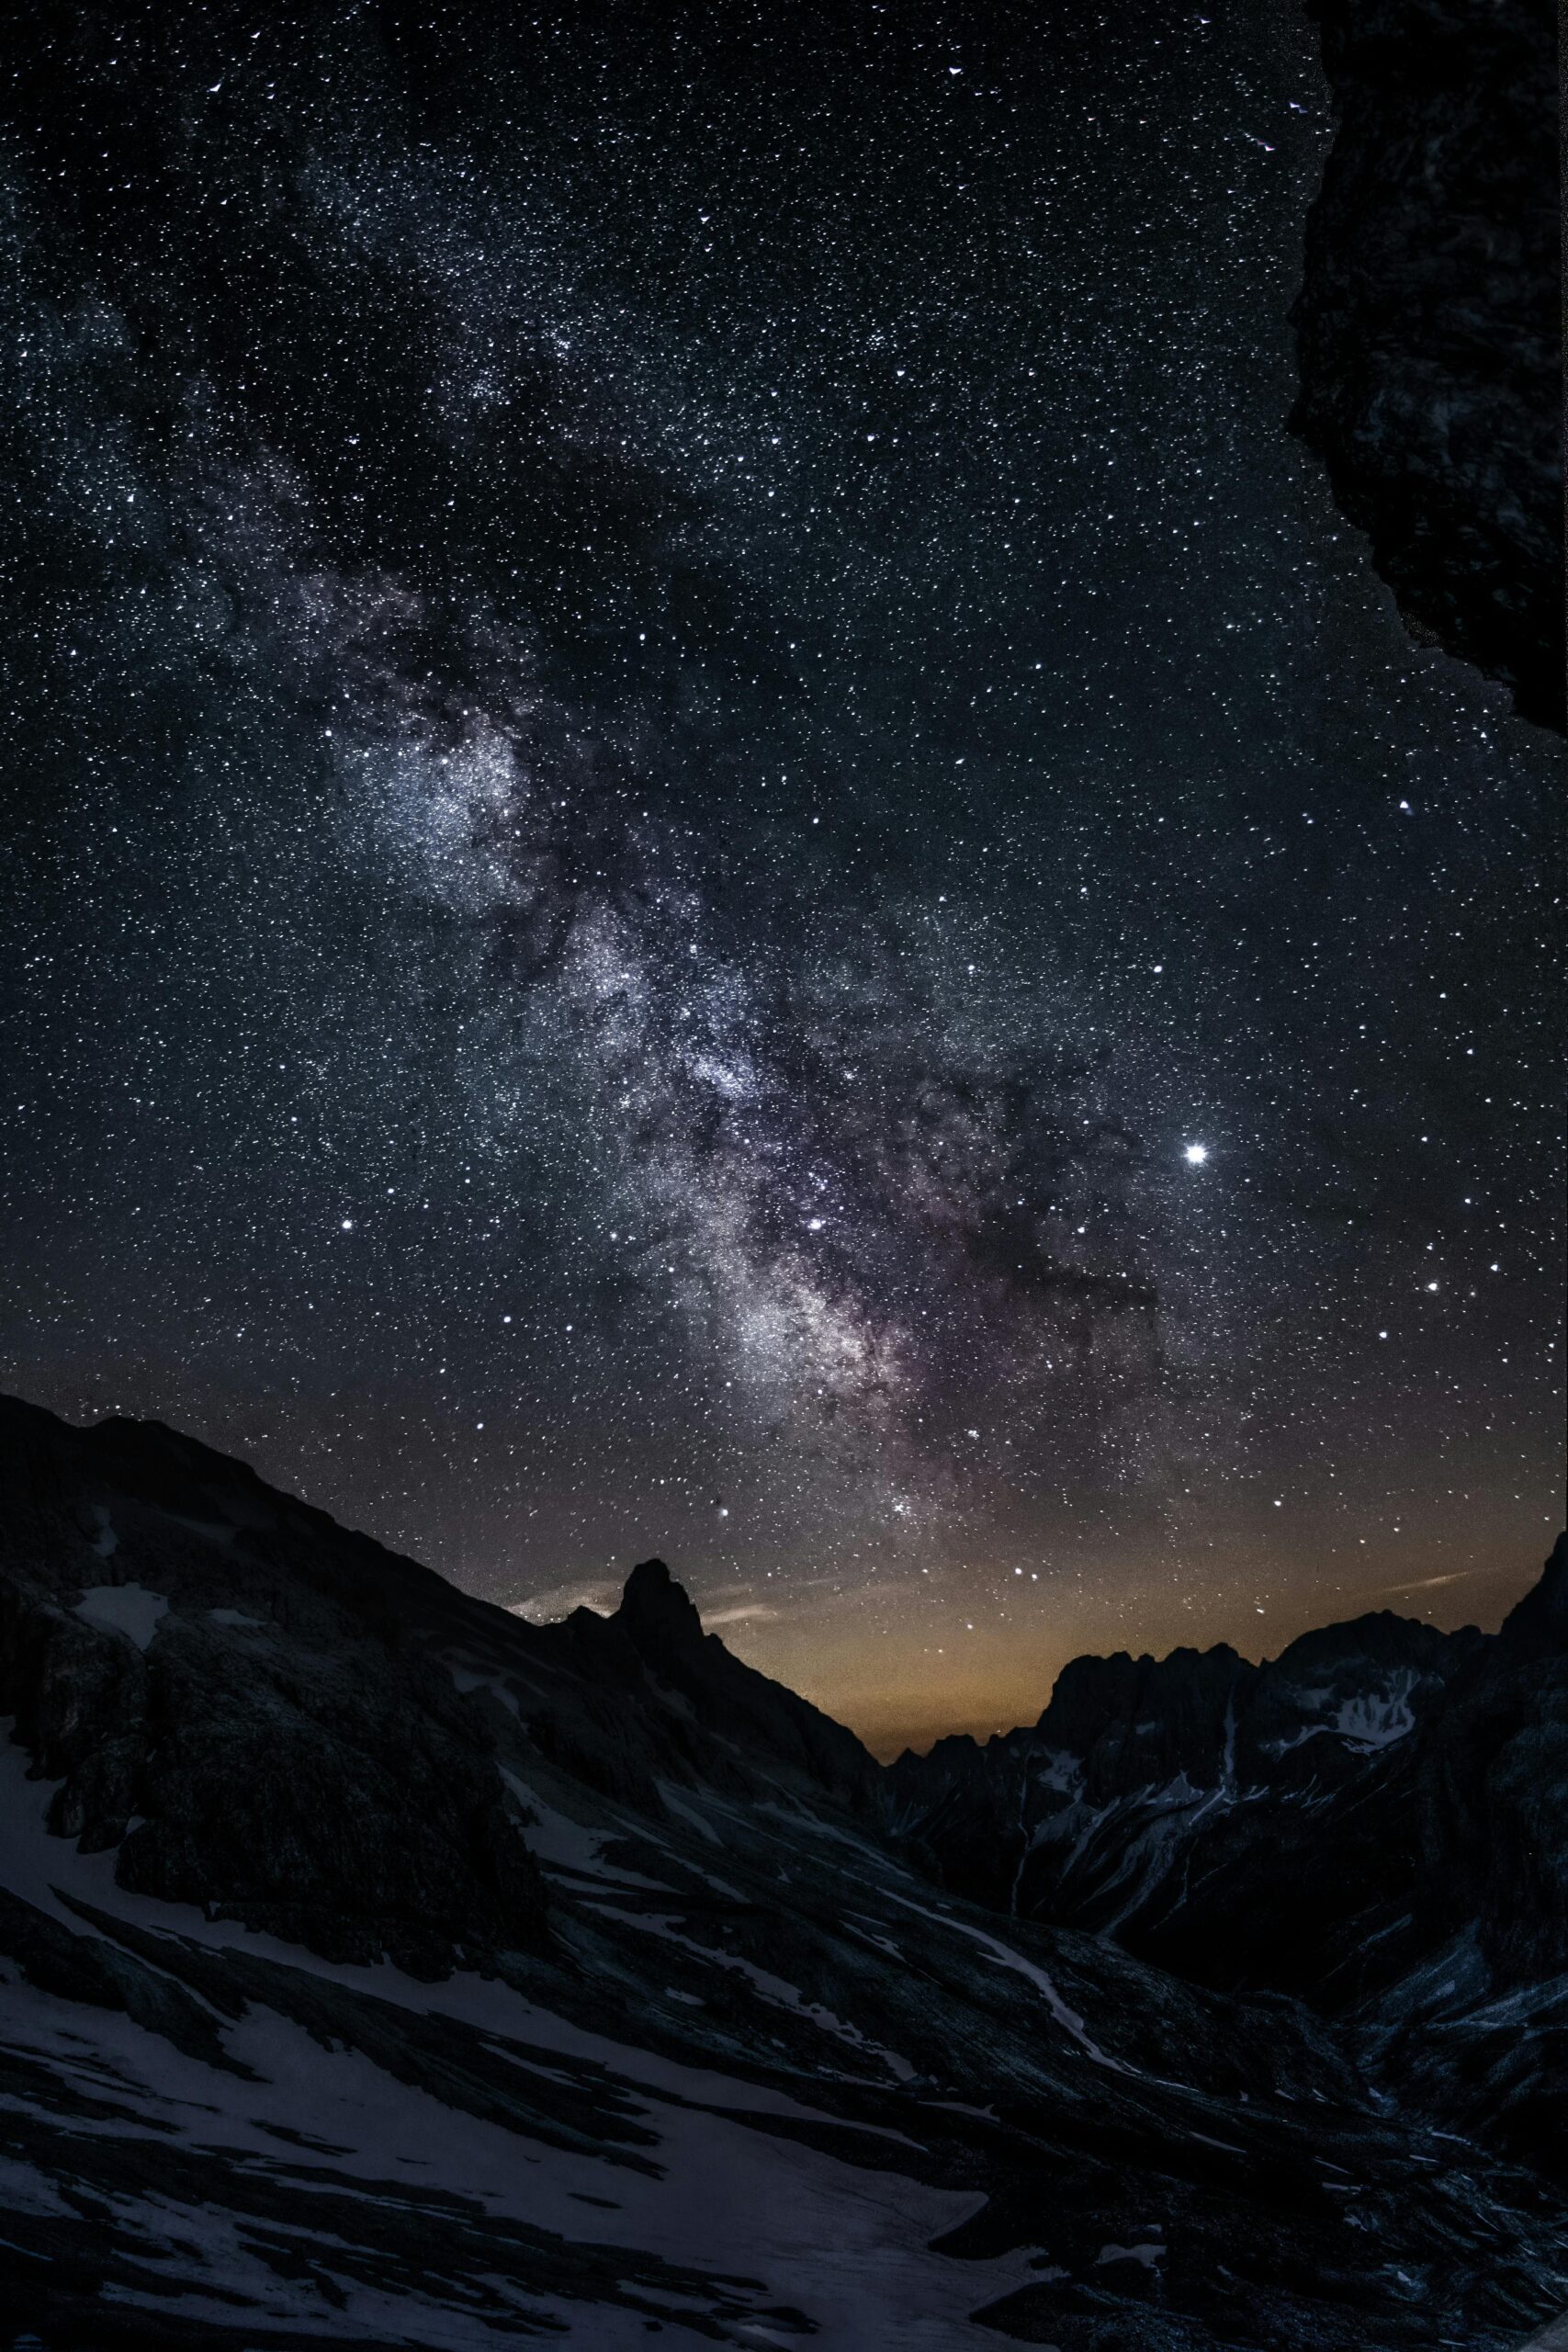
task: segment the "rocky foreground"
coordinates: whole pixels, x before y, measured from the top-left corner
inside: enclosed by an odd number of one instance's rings
[[[1075,2352],[1516,2346],[1568,2305],[1568,2208],[1551,2116],[1562,2074],[1562,1684],[1566,1555],[1494,1644],[1404,1627],[1263,1668],[1111,1660],[1070,1670],[1037,1733],[883,1773],[851,1734],[731,1657],[657,1563],[635,1571],[617,1614],[539,1628],[479,1602],[160,1426],[111,1421],[87,1430],[0,1403],[0,1705],[13,1720],[0,1821],[1,2313],[52,2347],[576,2345],[791,2345],[936,2352],[1009,2338]],[[1258,1915],[1227,1960],[1178,1922],[1160,1822],[1182,1815],[1190,1877],[1218,1887],[1216,1919]],[[1450,1778],[1456,1871],[1435,1911],[1422,1891],[1434,1779]],[[1330,1955],[1372,1942],[1383,1901],[1398,1962],[1353,1969],[1355,1997],[1324,1993]],[[1313,1891],[1282,1915],[1281,1825],[1353,1861],[1300,1864]],[[1315,1930],[1324,1967],[1274,1985],[1298,1919],[1338,1906]],[[1457,2016],[1467,2109],[1437,2047],[1446,2002]],[[1381,1896],[1373,1781],[1400,1826]],[[1502,2082],[1513,2052],[1539,2088],[1540,2131]],[[1211,1871],[1198,1812],[1240,1825]],[[942,1817],[973,1805],[970,1869]],[[987,1773],[1023,1808],[1011,1847]]]

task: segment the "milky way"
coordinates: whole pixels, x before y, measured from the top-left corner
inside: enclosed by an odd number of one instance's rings
[[[1286,424],[1301,224],[1327,135],[1309,26],[1287,7],[1220,11],[897,13],[327,14],[287,27],[232,8],[130,27],[62,14],[22,58],[11,98],[7,618],[11,862],[4,1156],[12,1217],[0,1377],[69,1413],[151,1412],[195,1430],[496,1599],[555,1610],[662,1549],[753,1656],[878,1731],[1012,1718],[1074,1646],[1225,1636],[1257,1647],[1401,1585],[1450,1621],[1493,1610],[1531,1573],[1556,1502],[1559,1008],[1549,918],[1555,750],[1461,667],[1412,644]]]

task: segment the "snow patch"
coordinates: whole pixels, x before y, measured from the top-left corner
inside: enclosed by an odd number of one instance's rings
[[[515,1717],[520,1714],[517,1700],[506,1676],[494,1669],[476,1669],[447,1659],[446,1663],[455,1687],[461,1695],[468,1695],[478,1690],[489,1690]]]
[[[1334,1734],[1365,1755],[1393,1745],[1416,1727],[1410,1701],[1420,1677],[1411,1668],[1397,1670],[1381,1689],[1364,1691],[1339,1702],[1329,1720],[1307,1724],[1292,1736],[1263,1743],[1265,1751],[1280,1758],[1321,1735]],[[1329,1690],[1309,1690],[1295,1694],[1304,1713],[1328,1706],[1335,1695]]]
[[[1031,1777],[1037,1788],[1070,1796],[1076,1793],[1081,1784],[1083,1774],[1082,1762],[1075,1756],[1066,1749],[1047,1752],[1043,1770],[1035,1766],[1026,1779]]]
[[[1409,1702],[1417,1679],[1413,1670],[1405,1669],[1393,1677],[1382,1691],[1362,1694],[1342,1702],[1334,1719],[1333,1728],[1350,1744],[1369,1751],[1393,1745],[1415,1729],[1415,1716]]]
[[[657,1783],[659,1793],[666,1808],[714,1845],[722,1846],[724,1841],[708,1820],[690,1804],[674,1792],[669,1783],[661,1781]]]
[[[531,1852],[545,1865],[626,1886],[643,1886],[667,1894],[672,1891],[663,1883],[606,1863],[600,1859],[601,1849],[607,1839],[618,1834],[615,1829],[594,1829],[553,1807],[506,1767],[501,1766],[502,1779],[535,1818],[523,1826],[523,1834]]]
[[[88,1589],[74,1607],[74,1612],[99,1628],[122,1633],[145,1652],[169,1606],[168,1599],[132,1581],[122,1585],[107,1585]]]

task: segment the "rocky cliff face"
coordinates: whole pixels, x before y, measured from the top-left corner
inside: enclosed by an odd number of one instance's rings
[[[1036,1725],[987,1742],[950,1741],[891,1768],[897,1827],[946,1884],[1001,1911],[1092,1931],[1143,1959],[1218,1989],[1292,1994],[1348,2026],[1384,2069],[1450,2120],[1489,2130],[1510,2153],[1568,2177],[1568,2130],[1542,2088],[1563,2060],[1568,1986],[1568,1539],[1562,1541],[1538,1586],[1493,1639],[1468,1629],[1450,1635],[1385,1612],[1307,1634],[1266,1666],[1249,1667],[1228,1649],[1073,1662]]]
[[[0,2312],[51,2346],[231,2352],[565,2340],[590,2347],[818,2343],[868,2352],[956,2352],[1006,2336],[1077,2352],[1374,2352],[1449,2340],[1502,2352],[1568,2298],[1568,2221],[1540,2178],[1402,2109],[1369,2081],[1356,2040],[1290,1997],[1242,1998],[1151,1967],[1108,1941],[975,1906],[918,1872],[889,1830],[886,1782],[851,1735],[730,1657],[658,1562],[634,1571],[618,1612],[538,1629],[468,1598],[166,1430],[116,1422],[79,1431],[24,1407],[0,1405],[0,1701],[15,1718],[0,1758]],[[1245,1781],[1254,1747],[1409,1748],[1400,1724],[1463,1668],[1374,1632],[1386,1710],[1334,1649],[1307,1656],[1289,1702],[1240,1660],[1104,1662],[1066,1679],[1051,1755],[1077,1743],[1085,1803],[1115,1808],[1145,1771]],[[1538,1708],[1525,1685],[1476,1697],[1467,1736],[1488,1759],[1490,1813],[1450,1826],[1485,1888],[1489,1838],[1532,1837]],[[1465,2010],[1477,2132],[1522,2109],[1517,2024]],[[1382,2021],[1416,2082],[1453,1983],[1436,1975]],[[1508,1653],[1527,1674],[1545,1637],[1528,1615]],[[948,1744],[984,1790],[990,1752]]]
[[[409,1635],[423,1597],[442,1604],[447,1589],[426,1571],[387,1556],[193,1442],[159,1428],[111,1422],[80,1433],[25,1407],[3,1407],[4,1489],[0,1522],[0,1701],[51,1791],[49,1826],[87,1852],[113,1849],[121,1885],[267,1930],[337,1961],[375,1961],[385,1951],[419,1975],[448,1970],[456,1954],[539,1942],[546,1903],[542,1879],[515,1836],[490,1749],[436,1660]]]
[[[1568,1970],[1568,1540],[1560,1538],[1540,1582],[1515,1609],[1455,1690],[1452,1710],[1424,1749],[1424,1860],[1428,1881],[1444,1889],[1436,1917],[1440,1924],[1461,1928],[1473,1919],[1483,1953],[1502,1982],[1514,1986]]]
[[[1309,218],[1297,322],[1301,389],[1292,425],[1325,461],[1338,505],[1362,530],[1412,631],[1508,684],[1524,716],[1563,727],[1563,627],[1556,40],[1553,12],[1537,0],[1314,0],[1337,125],[1320,194]]]
[[[988,1741],[947,1740],[925,1758],[906,1755],[890,1770],[900,1824],[925,1843],[945,1880],[1016,1916],[1057,1916],[1165,1957],[1196,1851],[1210,1908],[1220,1908],[1222,1883],[1235,1881],[1235,1900],[1206,1956],[1183,1951],[1183,1963],[1217,1981],[1280,1983],[1287,1974],[1314,1982],[1323,1963],[1316,1933],[1303,1947],[1298,1912],[1325,1909],[1301,1873],[1309,1857],[1287,1850],[1293,1823],[1312,1823],[1327,1802],[1347,1824],[1361,1811],[1367,1790],[1389,1783],[1394,1757],[1480,1641],[1472,1633],[1448,1636],[1385,1612],[1304,1636],[1269,1666],[1252,1667],[1224,1645],[1205,1653],[1179,1648],[1166,1658],[1082,1657],[1066,1667],[1037,1724]],[[1381,1838],[1374,1873],[1382,1895],[1410,1889],[1417,1865],[1414,1817],[1392,1844]],[[1340,1890],[1331,1912],[1346,1910],[1350,1856],[1343,1842],[1330,1864]],[[1278,1900],[1258,1905],[1259,1876],[1280,1884]]]

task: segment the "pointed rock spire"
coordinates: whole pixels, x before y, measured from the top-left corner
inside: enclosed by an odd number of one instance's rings
[[[619,1621],[638,1648],[652,1646],[661,1650],[693,1647],[704,1639],[700,1614],[682,1586],[673,1577],[665,1563],[656,1558],[637,1565],[627,1577],[618,1613]]]

